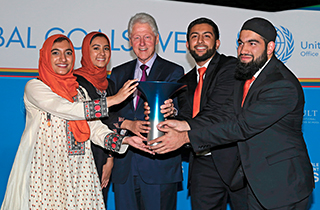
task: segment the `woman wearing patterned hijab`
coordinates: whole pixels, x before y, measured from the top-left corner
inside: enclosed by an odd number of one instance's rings
[[[85,99],[89,97],[85,89],[80,88],[73,73],[74,59],[74,49],[70,40],[65,35],[53,35],[45,41],[40,51],[39,68],[39,78],[31,80],[26,84],[24,98],[26,113],[26,124],[10,175],[4,200],[2,204],[1,210],[14,209],[24,210],[31,209],[105,209],[98,176],[93,159],[91,149],[91,141],[100,146],[115,152],[125,152],[127,143],[149,153],[141,138],[123,137],[113,132],[97,118],[107,116],[109,107],[122,101],[134,92],[135,86],[123,88],[121,92],[113,97],[95,99],[91,101]]]

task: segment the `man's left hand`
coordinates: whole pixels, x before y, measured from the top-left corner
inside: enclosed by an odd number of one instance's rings
[[[150,145],[150,149],[154,151],[154,152],[158,154],[162,154],[170,152],[176,150],[185,144],[190,142],[187,131],[178,131],[169,127],[165,126],[158,129],[166,134],[153,140],[148,142],[148,145]],[[156,144],[157,145],[151,147],[155,142]]]
[[[169,99],[165,101],[163,105],[160,106],[161,112],[163,115],[164,113],[164,118],[171,117],[175,116],[174,115],[175,108],[174,107],[173,100],[171,99]]]

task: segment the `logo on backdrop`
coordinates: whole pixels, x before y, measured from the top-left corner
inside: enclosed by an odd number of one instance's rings
[[[291,32],[286,28],[282,26],[279,27],[282,29],[275,27],[277,32],[277,36],[276,41],[275,53],[278,59],[285,63],[290,59],[294,50],[294,40]]]
[[[315,110],[311,109],[309,110],[304,110],[303,121],[304,124],[319,124],[318,113],[319,110],[313,109]]]
[[[277,35],[275,43],[276,44],[275,49],[275,54],[279,60],[280,60],[284,63],[286,63],[291,57],[294,50],[294,41],[292,33],[286,28],[282,26],[280,26],[280,29],[276,27]],[[237,36],[238,38],[236,42],[238,48],[238,41],[240,33],[240,31]]]
[[[19,29],[17,25],[10,34],[10,32],[4,33],[5,31],[0,25],[0,48],[3,47],[8,48],[12,45],[17,45],[23,48],[32,49],[36,49],[37,45],[33,42],[32,35],[32,27],[27,27],[27,29]],[[167,34],[161,34],[159,31],[159,48],[164,52],[168,51],[172,51],[175,53],[180,53],[185,54],[186,52],[185,46],[186,40],[186,32],[178,31],[171,31]],[[83,37],[87,35],[87,31],[83,28],[74,28],[69,31],[59,27],[52,27],[45,32],[44,39],[45,40],[50,36],[54,34],[60,33],[64,34],[71,39],[74,45],[74,50],[81,50],[81,45]],[[127,52],[132,50],[132,47],[129,46],[129,39],[127,30],[119,31],[112,29],[109,33],[110,42],[112,51],[123,51]],[[97,30],[101,32],[101,29]],[[27,30],[27,33],[23,32]]]
[[[316,182],[320,181],[319,180],[319,163],[312,163],[314,174],[315,183]]]

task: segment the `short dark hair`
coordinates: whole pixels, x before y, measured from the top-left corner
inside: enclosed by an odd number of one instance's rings
[[[210,25],[211,27],[212,25],[214,36],[215,34],[215,39],[218,40],[219,38],[219,30],[217,25],[211,20],[207,18],[203,17],[196,19],[192,21],[189,25],[187,29],[187,41],[189,41],[190,32],[193,26],[194,27],[196,25],[205,23]]]
[[[106,35],[102,33],[98,33],[94,35],[93,35],[90,41],[90,45],[91,44],[93,40],[97,37],[102,37],[107,38],[105,39],[109,41],[108,37]]]
[[[62,36],[63,37],[57,37],[59,38],[55,39],[53,43],[56,43],[61,42],[65,40],[69,42],[69,40],[67,38]]]

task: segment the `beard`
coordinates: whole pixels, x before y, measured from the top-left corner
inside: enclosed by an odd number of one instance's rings
[[[201,56],[198,55],[195,51],[196,50],[191,50],[189,45],[189,51],[191,55],[195,60],[196,62],[200,62],[205,61],[210,58],[215,54],[216,50],[216,42],[213,47],[210,49],[208,49],[206,53]]]
[[[258,70],[263,67],[263,66],[266,62],[268,60],[267,53],[267,49],[265,49],[261,56],[255,59],[253,55],[250,55],[246,54],[246,56],[252,56],[252,61],[248,63],[245,63],[241,62],[240,57],[242,54],[239,55],[235,73],[235,78],[239,80],[246,80],[251,79]]]

